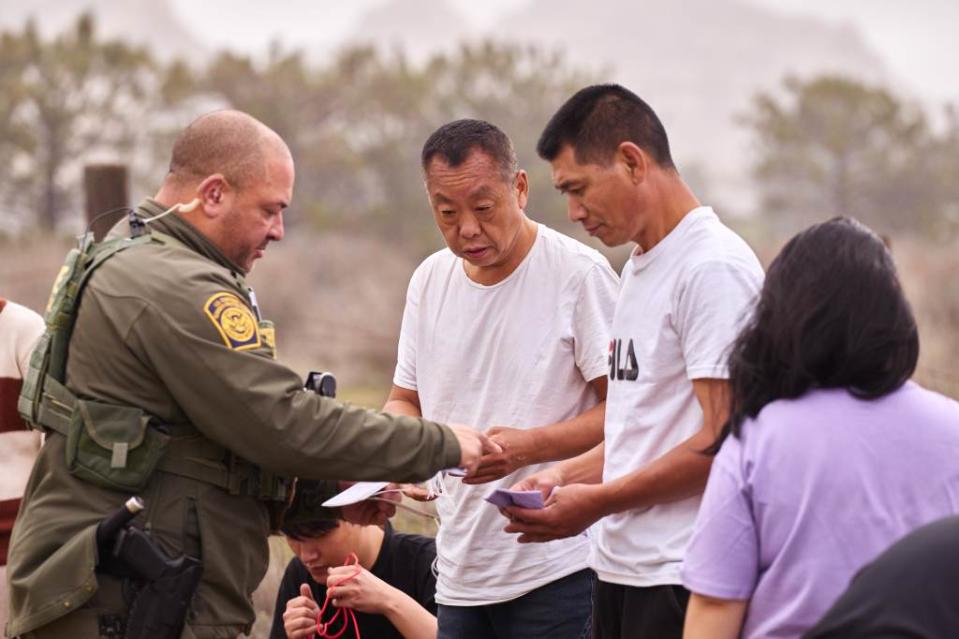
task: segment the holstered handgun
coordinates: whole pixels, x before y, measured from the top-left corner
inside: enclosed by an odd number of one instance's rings
[[[202,568],[200,561],[192,556],[184,555],[171,560],[141,529],[129,525],[131,520],[144,507],[138,498],[132,498],[119,510],[102,522],[98,527],[97,538],[101,558],[100,563],[106,571],[134,579],[139,586],[127,618],[125,639],[180,639],[191,603],[199,584]]]

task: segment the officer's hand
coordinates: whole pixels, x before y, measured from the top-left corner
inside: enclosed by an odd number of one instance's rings
[[[500,479],[533,462],[532,458],[535,452],[536,442],[532,431],[506,427],[495,427],[485,431],[490,440],[501,447],[501,452],[484,454],[473,476],[464,479],[464,483],[471,484],[480,484]]]
[[[502,452],[501,447],[483,434],[468,426],[458,425],[450,425],[459,443],[461,451],[460,467],[466,471],[466,477],[474,474],[482,456],[486,454],[494,454]]]
[[[391,491],[386,492],[375,500],[370,499],[340,507],[341,517],[345,520],[358,525],[385,525],[388,519],[395,515],[396,511],[395,503],[401,501],[401,494],[389,489],[398,489],[397,484],[389,484],[386,489]],[[356,482],[339,481],[339,490],[344,490]]]
[[[300,585],[300,596],[288,601],[283,617],[284,629],[288,639],[310,639],[316,631],[316,617],[319,611],[319,607],[314,599],[309,586],[305,583]]]

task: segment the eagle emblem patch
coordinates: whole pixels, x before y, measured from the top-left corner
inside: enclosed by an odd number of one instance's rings
[[[227,347],[236,350],[248,350],[257,348],[261,346],[261,339],[257,321],[249,307],[240,300],[234,293],[222,292],[209,297],[204,306],[204,310],[220,334]]]

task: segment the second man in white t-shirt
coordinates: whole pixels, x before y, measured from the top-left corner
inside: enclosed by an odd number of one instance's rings
[[[504,452],[486,457],[476,473],[465,480],[447,476],[437,506],[442,522],[437,536],[439,636],[460,639],[579,638],[589,626],[592,573],[587,569],[589,541],[581,535],[542,545],[520,546],[503,530],[502,517],[483,497],[495,488],[506,488],[553,461],[570,457],[593,447],[602,439],[609,331],[618,287],[617,277],[601,254],[526,217],[527,174],[518,169],[512,144],[501,130],[482,120],[461,120],[442,126],[426,141],[421,160],[435,221],[449,247],[428,257],[411,277],[403,320],[393,389],[384,410],[487,427]]]
[[[554,183],[568,198],[570,218],[609,246],[637,243],[624,269],[612,327],[608,369],[609,383],[604,445],[522,481],[516,488],[554,489],[544,510],[508,510],[508,530],[521,533],[520,542],[555,540],[576,534],[595,523],[591,564],[597,574],[593,614],[593,639],[680,638],[689,594],[682,586],[679,573],[712,459],[701,452],[712,444],[728,413],[727,354],[762,285],[763,271],[749,245],[722,223],[711,208],[700,205],[672,162],[666,131],[653,110],[639,97],[619,85],[596,85],[578,91],[554,115],[541,136],[537,150],[551,164]]]

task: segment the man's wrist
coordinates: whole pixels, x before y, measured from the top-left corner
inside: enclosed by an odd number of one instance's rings
[[[604,493],[599,498],[603,504],[604,516],[631,510],[647,510],[653,504],[644,503],[647,499],[641,494],[636,494],[636,485],[630,486],[629,475],[613,481],[601,484]]]
[[[617,505],[615,484],[601,483],[595,484],[587,484],[592,492],[592,501],[598,515],[597,520],[616,513],[620,510]]]
[[[404,604],[404,600],[409,599],[408,595],[399,590],[394,587],[387,584],[388,588],[384,594],[381,614],[391,620],[395,619],[398,614],[402,611]]]
[[[567,475],[565,471],[564,467],[562,463],[554,465],[551,471],[553,476],[552,478],[555,483],[555,486],[565,486],[568,482]]]
[[[528,436],[526,439],[526,445],[519,452],[518,458],[522,466],[527,466],[542,463],[548,461],[546,453],[548,446],[548,433],[544,432],[544,427],[538,427],[527,430]]]

